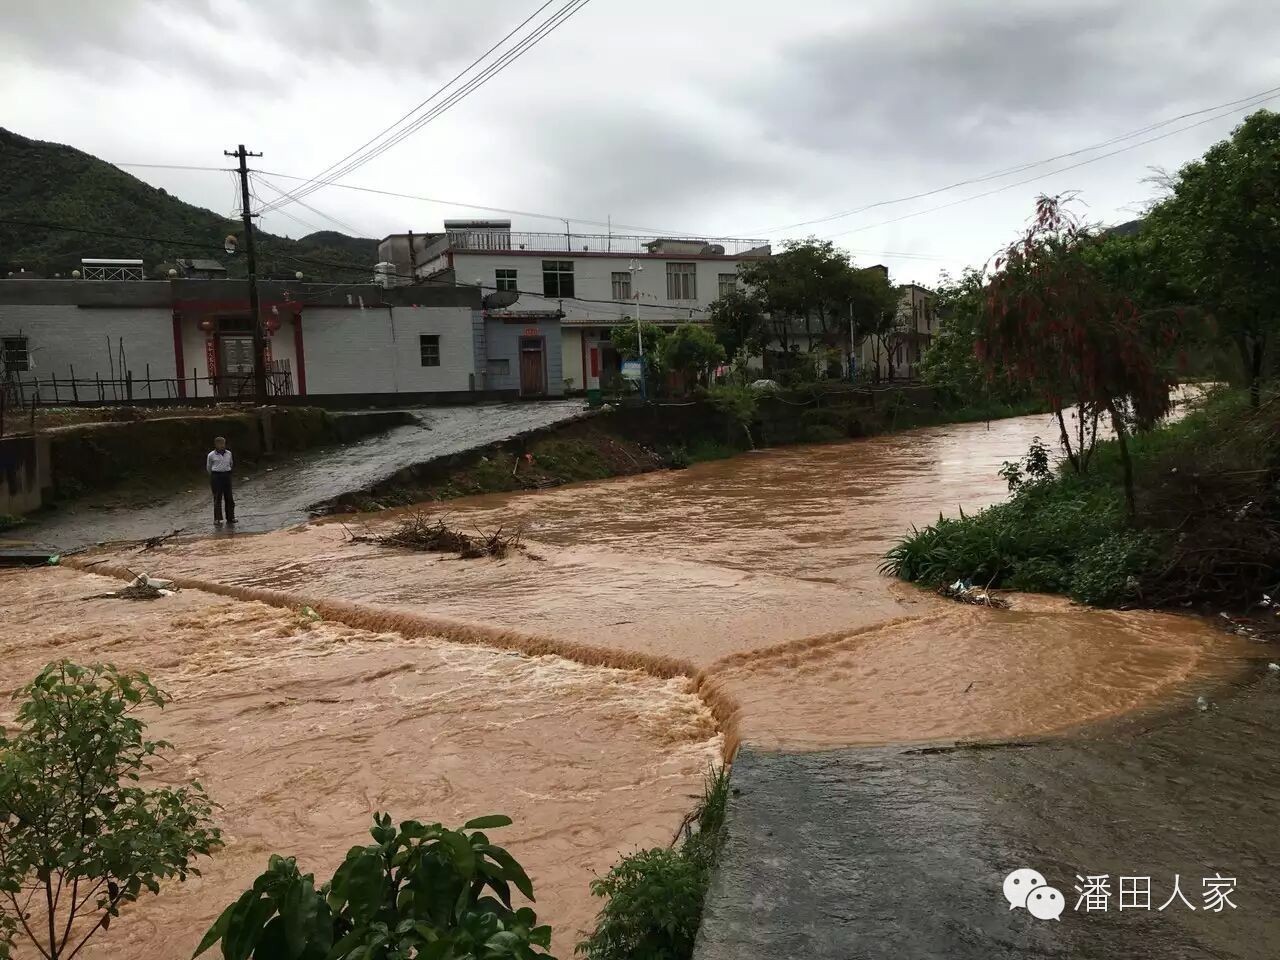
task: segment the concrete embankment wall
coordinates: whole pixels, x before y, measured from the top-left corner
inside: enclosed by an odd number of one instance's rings
[[[43,432],[3,438],[0,462],[0,514],[23,515],[54,499],[67,499],[132,483],[164,483],[179,475],[189,476],[193,470],[199,470],[215,436],[225,436],[240,465],[251,466],[269,456],[352,440],[414,421],[413,414],[399,410],[330,413],[316,408],[278,407],[208,416],[166,417],[123,422],[90,423],[51,428]]]
[[[50,461],[48,439],[42,436],[24,435],[0,438],[0,517],[16,517],[36,509],[42,504],[42,492],[49,487]]]

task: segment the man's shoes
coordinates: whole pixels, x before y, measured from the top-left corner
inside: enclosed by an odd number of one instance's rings
[[[227,519],[227,526],[233,526],[237,525],[238,521],[234,518]]]
[[[220,528],[223,524],[223,520],[220,518],[214,518],[214,526]]]

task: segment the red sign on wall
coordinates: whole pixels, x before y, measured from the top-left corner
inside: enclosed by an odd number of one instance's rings
[[[541,336],[540,328],[534,327],[526,327],[523,331],[523,336],[535,337],[536,336]]]

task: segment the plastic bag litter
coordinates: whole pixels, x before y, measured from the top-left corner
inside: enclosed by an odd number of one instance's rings
[[[981,605],[996,608],[1008,608],[1008,602],[995,596],[985,589],[975,587],[970,580],[958,579],[949,586],[942,586],[937,591],[940,595],[957,601],[974,605]]]
[[[146,574],[138,574],[130,585],[135,587],[146,586],[158,590],[163,595],[172,595],[176,590],[173,580],[151,577]]]

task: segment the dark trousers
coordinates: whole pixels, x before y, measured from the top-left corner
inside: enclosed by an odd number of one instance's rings
[[[214,503],[214,516],[215,522],[221,522],[223,518],[224,503],[227,522],[235,522],[235,507],[232,489],[232,476],[230,472],[214,472],[209,475]]]

